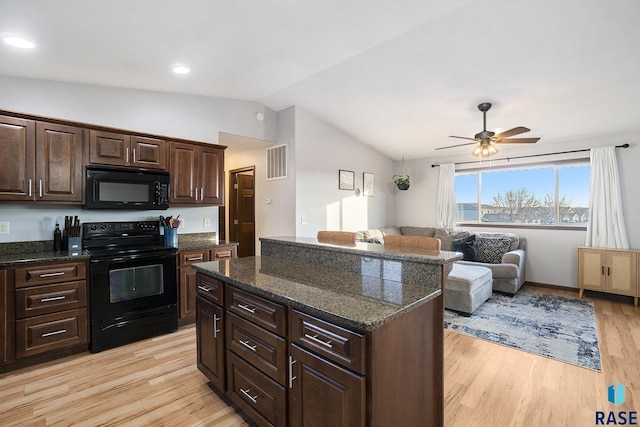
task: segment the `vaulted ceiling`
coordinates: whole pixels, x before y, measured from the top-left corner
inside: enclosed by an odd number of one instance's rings
[[[215,0],[50,0],[44,1],[0,0],[0,35],[21,35],[34,41],[37,47],[26,52],[0,43],[0,74],[4,75],[259,101],[276,112],[294,104],[393,158],[419,158],[442,154],[434,148],[461,143],[448,135],[472,136],[482,129],[482,116],[476,105],[487,100],[494,105],[487,115],[487,129],[498,131],[525,125],[532,131],[521,136],[541,137],[539,144],[561,145],[565,141],[640,131],[640,3],[636,0],[483,0],[237,0],[231,1]],[[190,75],[174,76],[170,67],[178,62],[190,66]]]

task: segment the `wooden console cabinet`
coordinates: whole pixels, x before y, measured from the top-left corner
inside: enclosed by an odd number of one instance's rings
[[[585,289],[614,294],[634,296],[634,305],[638,306],[638,299],[640,295],[638,261],[639,263],[638,250],[627,250],[584,247],[578,247],[578,273],[579,297],[582,298]]]

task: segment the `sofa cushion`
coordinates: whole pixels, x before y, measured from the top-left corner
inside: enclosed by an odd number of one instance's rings
[[[477,252],[476,261],[487,263],[492,263],[494,264],[501,263],[503,255],[508,251],[512,241],[507,237],[492,237],[476,236],[476,246]]]
[[[399,228],[395,226],[384,226],[386,227],[381,227],[380,230],[384,236],[389,235],[400,235],[402,234],[400,228]]]
[[[468,231],[450,230],[439,228],[436,229],[434,237],[435,237],[441,240],[441,250],[450,251],[452,250],[452,244],[455,239],[468,237],[470,234]]]
[[[402,235],[416,236],[421,237],[434,237],[436,229],[431,227],[421,227],[405,226],[401,226],[400,229]]]
[[[463,260],[468,261],[476,261],[477,252],[475,238],[477,237],[474,235],[470,235],[470,236],[453,240],[452,245],[452,250],[463,254]]]
[[[512,233],[490,232],[477,232],[473,234],[476,234],[477,236],[488,237],[498,237],[502,238],[505,237],[510,239],[510,246],[508,252],[513,250],[518,249],[520,243],[518,235]]]

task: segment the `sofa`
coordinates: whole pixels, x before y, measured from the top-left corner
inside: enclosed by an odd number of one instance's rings
[[[448,230],[440,228],[404,226],[400,227],[392,226],[386,226],[378,229],[364,230],[356,233],[356,241],[384,244],[384,235],[393,234],[432,237],[441,239],[441,250],[454,251],[463,253],[463,260],[456,262],[461,265],[488,267],[492,273],[492,290],[513,295],[518,291],[525,281],[526,239],[512,233],[467,231],[460,229]]]

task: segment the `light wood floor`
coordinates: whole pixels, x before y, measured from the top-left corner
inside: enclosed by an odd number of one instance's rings
[[[146,426],[252,426],[245,418],[210,390],[203,375],[195,367],[195,329],[191,325],[171,334],[96,354],[77,355],[0,376],[0,426],[99,425]],[[602,372],[589,370],[451,332],[445,330],[445,426],[583,426],[595,424],[595,411],[640,411],[640,309],[628,301],[592,298],[595,303],[602,361]],[[616,408],[607,402],[607,387],[617,381],[626,386],[626,402]],[[576,297],[578,293],[537,288],[541,291]]]

